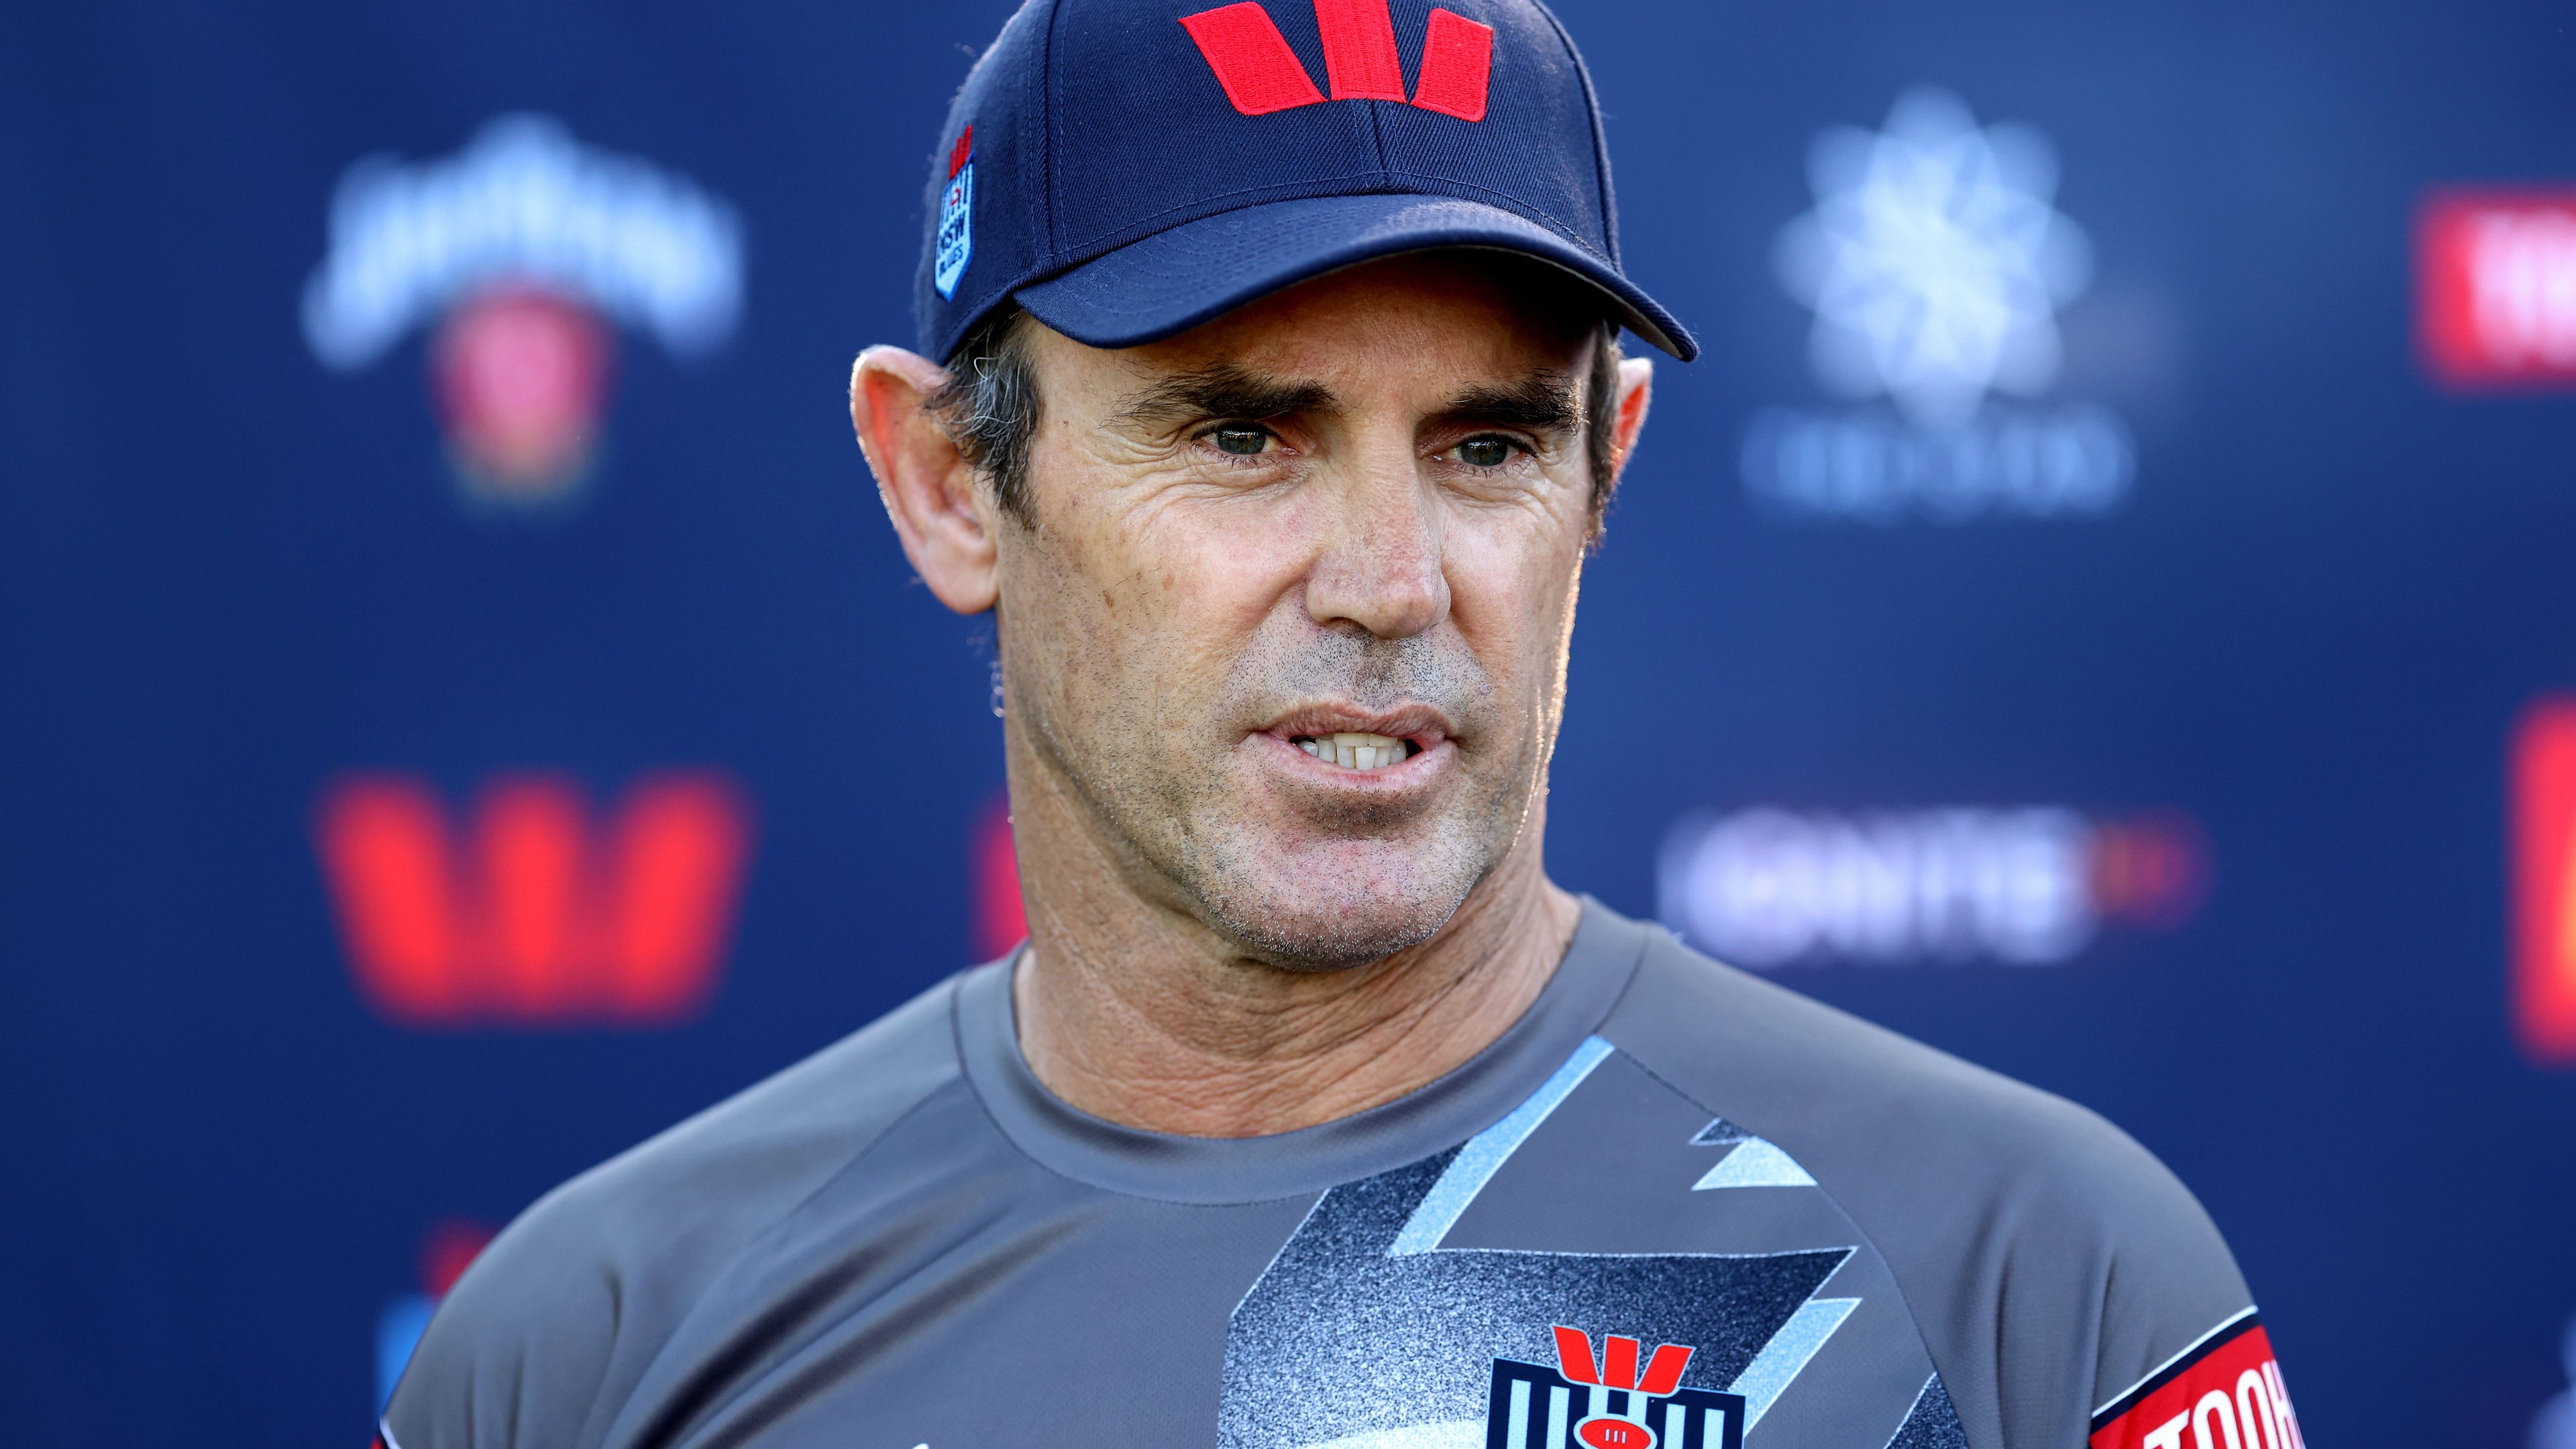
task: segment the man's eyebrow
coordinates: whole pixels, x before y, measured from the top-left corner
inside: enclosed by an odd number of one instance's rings
[[[1445,421],[1520,426],[1542,431],[1574,431],[1585,422],[1585,409],[1574,382],[1563,373],[1543,368],[1513,383],[1470,387],[1453,396],[1442,415]]]
[[[1109,420],[1114,423],[1155,425],[1206,417],[1256,420],[1329,409],[1337,402],[1331,391],[1320,383],[1265,377],[1231,363],[1219,363],[1162,378],[1131,397]]]

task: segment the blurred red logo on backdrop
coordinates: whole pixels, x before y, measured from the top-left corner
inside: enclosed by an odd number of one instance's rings
[[[2561,695],[2540,700],[2525,711],[2514,732],[2509,765],[2513,961],[2511,995],[2515,1033],[2525,1053],[2538,1063],[2555,1066],[2576,1065],[2576,696]]]
[[[1027,936],[1024,902],[1017,867],[1007,794],[989,801],[978,817],[970,843],[970,872],[971,946],[977,960],[992,960],[1011,950]]]
[[[325,791],[316,820],[317,845],[357,984],[370,1005],[389,1020],[414,1027],[667,1025],[693,1018],[711,996],[730,931],[751,839],[750,812],[740,792],[721,775],[670,771],[635,781],[605,821],[594,821],[581,788],[559,775],[527,774],[495,776],[480,792],[467,821],[453,822],[431,786],[410,776],[368,774],[345,777]]]
[[[302,306],[306,339],[323,365],[345,372],[369,367],[418,325],[436,324],[429,366],[452,460],[469,499],[516,509],[541,509],[572,499],[590,472],[611,382],[616,325],[657,337],[674,357],[702,356],[729,336],[739,321],[744,269],[740,220],[731,206],[685,177],[580,142],[559,122],[535,114],[496,117],[455,155],[408,164],[390,156],[364,157],[346,172],[329,207],[329,250],[307,284]]]
[[[531,288],[501,287],[473,296],[449,312],[432,349],[435,384],[453,462],[473,487],[486,496],[552,495],[574,485],[587,468],[609,382],[613,354],[611,339],[595,313],[564,297]]]
[[[2438,381],[2459,389],[2576,388],[2576,188],[2437,192],[2427,199],[2418,215],[2419,337],[2426,365]]]

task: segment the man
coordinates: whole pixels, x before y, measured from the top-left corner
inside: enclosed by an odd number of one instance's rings
[[[943,604],[997,615],[1013,814],[1032,942],[547,1197],[487,1251],[430,1328],[383,1427],[398,1449],[1215,1444],[1231,1449],[1781,1449],[1820,1446],[2288,1448],[2297,1430],[2243,1282],[2198,1205],[2145,1151],[2090,1115],[1727,969],[1549,883],[1541,863],[1546,790],[1580,570],[1647,414],[1650,366],[1618,356],[1619,327],[1687,361],[1692,340],[1619,270],[1600,124],[1571,42],[1530,0],[1268,0],[1194,12],[1165,0],[1031,0],[972,72],[938,147],[920,282],[921,352],[870,348],[853,372],[852,417],[907,557]]]

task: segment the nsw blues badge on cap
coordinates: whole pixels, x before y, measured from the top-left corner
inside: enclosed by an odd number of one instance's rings
[[[942,299],[953,298],[973,252],[972,215],[974,192],[974,168],[972,154],[972,125],[962,131],[950,152],[947,178],[934,239],[933,283]]]

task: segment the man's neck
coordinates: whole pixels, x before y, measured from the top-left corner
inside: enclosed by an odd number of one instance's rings
[[[1039,1081],[1063,1101],[1105,1120],[1166,1133],[1214,1137],[1264,1136],[1334,1120],[1399,1097],[1459,1066],[1502,1034],[1539,995],[1571,941],[1582,907],[1545,877],[1539,860],[1540,812],[1534,808],[1519,845],[1429,942],[1375,962],[1337,972],[1290,972],[1247,960],[1198,923],[1139,900],[1106,870],[1093,841],[1022,842],[1068,847],[1027,873],[1032,948],[1021,957],[1013,989],[1021,1050]]]

